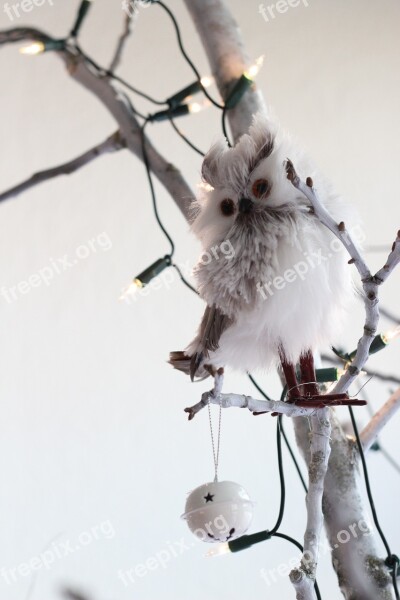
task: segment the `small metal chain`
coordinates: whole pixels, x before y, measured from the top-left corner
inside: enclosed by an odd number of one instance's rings
[[[214,465],[215,471],[214,482],[218,482],[218,468],[220,448],[221,430],[222,403],[222,398],[220,395],[219,408],[218,433],[217,443],[217,447],[215,450],[215,445],[213,431],[212,421],[211,414],[211,410],[210,399],[208,399],[208,410],[210,430],[212,446]]]

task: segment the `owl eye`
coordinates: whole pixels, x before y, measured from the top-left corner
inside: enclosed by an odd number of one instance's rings
[[[257,199],[268,196],[271,190],[271,186],[268,181],[269,180],[263,179],[258,179],[253,183],[252,188],[252,192],[253,194]]]
[[[234,214],[235,210],[235,205],[234,203],[231,199],[227,198],[221,201],[220,207],[221,211],[224,216],[230,216]]]

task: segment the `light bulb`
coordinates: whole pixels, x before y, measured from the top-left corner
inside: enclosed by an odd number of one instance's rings
[[[163,270],[171,265],[171,255],[165,255],[165,256],[157,260],[138,275],[133,279],[131,284],[125,289],[120,297],[120,300],[125,300],[127,296],[132,294],[136,292],[151,282],[151,280],[158,276]]]
[[[206,553],[205,557],[210,558],[212,557],[224,555],[230,553],[231,551],[228,543],[225,543],[214,546]]]
[[[130,285],[125,288],[122,293],[119,299],[123,301],[127,299],[127,297],[134,294],[139,290],[144,287],[144,285],[140,280],[136,278],[130,284]]]
[[[200,81],[203,87],[207,88],[211,86],[214,80],[214,78],[209,76],[203,76]]]
[[[385,343],[387,344],[396,339],[400,336],[400,325],[393,329],[388,331],[383,334],[382,333],[382,338]]]
[[[263,64],[264,60],[264,55],[262,55],[256,59],[255,63],[248,68],[249,69],[245,71],[245,75],[251,79],[252,79],[257,75]]]
[[[190,102],[188,105],[189,112],[193,114],[201,111],[209,107],[210,106],[210,102],[206,99],[204,101],[200,102]]]
[[[19,51],[20,51],[21,54],[28,55],[37,55],[44,52],[45,50],[45,45],[42,41],[38,41],[30,44],[31,45],[21,47]]]

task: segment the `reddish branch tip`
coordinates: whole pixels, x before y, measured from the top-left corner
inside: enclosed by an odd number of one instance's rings
[[[352,264],[355,263],[355,259],[353,258],[351,258],[348,262],[348,264]]]
[[[193,412],[192,408],[186,408],[185,407],[184,412],[188,413],[188,419],[189,421],[193,419],[194,417],[194,410]]]
[[[345,230],[345,224],[343,221],[339,223],[338,228],[340,232],[344,232]]]
[[[311,177],[307,177],[306,181],[306,185],[311,188],[313,187],[313,181]]]
[[[298,179],[296,171],[295,172],[294,166],[291,160],[287,158],[285,167],[286,167],[287,178],[293,183]]]

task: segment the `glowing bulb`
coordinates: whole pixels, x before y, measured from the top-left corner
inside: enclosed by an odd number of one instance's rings
[[[130,285],[125,288],[119,298],[121,300],[126,300],[128,296],[135,294],[138,290],[144,287],[144,286],[143,282],[139,279],[137,278],[132,281]]]
[[[224,555],[231,552],[230,548],[228,543],[225,543],[214,546],[206,553],[205,557],[210,558],[212,557]]]
[[[211,86],[214,80],[214,78],[209,76],[203,76],[200,81],[203,87],[207,88]]]
[[[249,67],[249,69],[245,72],[246,76],[252,79],[257,75],[263,64],[264,60],[264,54],[256,59],[255,63]]]
[[[194,102],[189,104],[189,112],[192,113],[196,113],[201,111],[202,109],[202,107],[200,103]]]
[[[24,46],[20,48],[20,53],[26,55],[37,55],[44,52],[45,50],[45,44],[42,42],[38,41],[26,46]]]
[[[385,343],[387,344],[392,341],[400,337],[400,325],[393,329],[388,331],[383,334],[382,333],[382,338]]]
[[[192,102],[188,104],[189,113],[197,113],[209,107],[210,106],[210,102],[206,99],[202,102]]]

